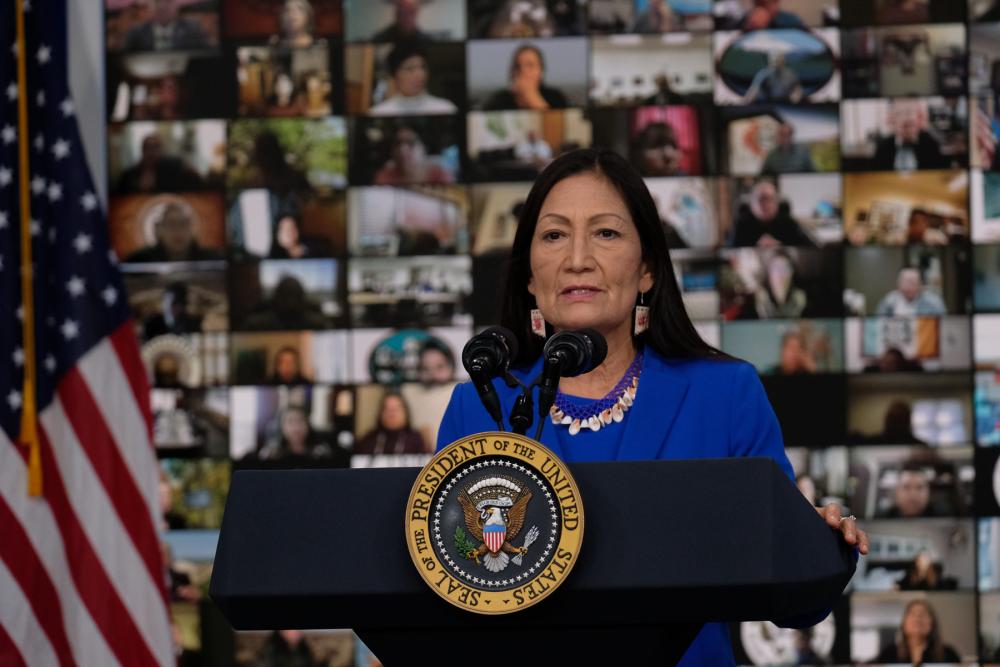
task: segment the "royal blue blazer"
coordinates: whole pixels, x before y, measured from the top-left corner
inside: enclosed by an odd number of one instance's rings
[[[647,347],[635,401],[622,424],[607,427],[625,429],[617,460],[657,460],[760,456],[772,458],[792,480],[795,474],[785,453],[779,424],[754,367],[742,361],[700,359],[682,360],[666,359]],[[496,430],[496,426],[481,403],[471,382],[456,386],[439,428],[437,449],[472,433]],[[678,664],[686,667],[735,665],[727,625],[722,623],[709,623],[704,626]],[[509,413],[521,389],[512,389],[498,379],[493,382],[505,414]],[[566,458],[551,422],[546,418],[540,441],[561,457]],[[542,362],[540,358],[531,368],[512,372],[523,381],[531,381],[541,371]],[[782,625],[802,627],[820,622],[828,612],[798,620],[786,620]]]

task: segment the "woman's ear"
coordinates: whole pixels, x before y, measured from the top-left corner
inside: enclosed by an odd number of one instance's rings
[[[652,272],[648,267],[646,262],[642,262],[640,266],[640,273],[639,290],[644,293],[652,289],[654,282]]]
[[[535,291],[533,283],[533,276],[529,276],[529,279],[527,285],[527,291],[533,296],[535,296]]]

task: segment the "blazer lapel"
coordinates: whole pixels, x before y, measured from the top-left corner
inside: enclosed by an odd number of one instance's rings
[[[672,426],[683,403],[689,386],[687,378],[671,366],[663,357],[647,347],[644,362],[644,367],[640,376],[635,402],[626,417],[622,443],[619,449],[618,460],[654,460],[659,458]]]

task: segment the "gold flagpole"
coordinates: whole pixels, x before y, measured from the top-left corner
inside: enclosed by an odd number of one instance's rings
[[[27,57],[23,1],[14,0],[16,23],[18,55],[17,63],[18,107],[18,154],[20,213],[20,234],[21,248],[20,267],[21,273],[23,326],[22,345],[24,356],[24,374],[22,408],[19,442],[29,448],[28,475],[28,494],[39,497],[42,493],[42,476],[39,435],[37,425],[35,336],[34,325],[33,280],[29,175],[29,135],[27,106],[28,90],[26,76],[26,61]]]

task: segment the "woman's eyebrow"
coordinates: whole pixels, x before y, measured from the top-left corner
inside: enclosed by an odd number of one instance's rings
[[[612,212],[602,212],[594,214],[588,218],[588,222],[591,223],[601,218],[611,216],[623,222],[627,222],[627,220],[617,213]],[[554,213],[548,213],[540,217],[539,221],[550,217],[555,218],[557,222],[569,223],[570,219],[560,214],[552,212]]]

